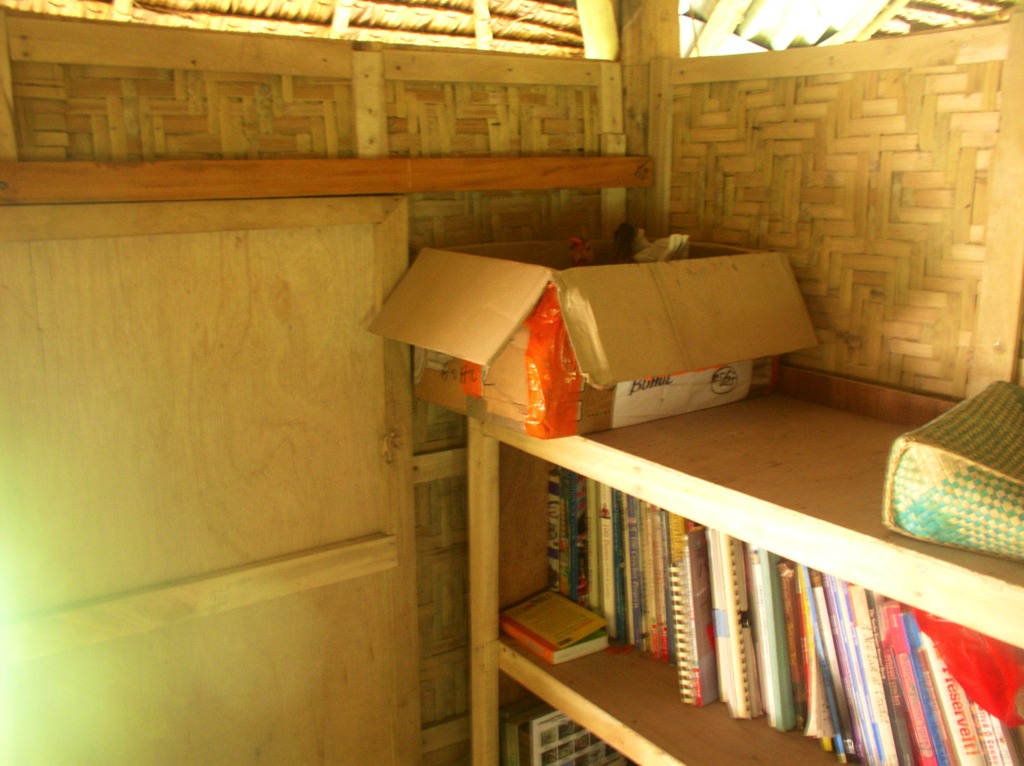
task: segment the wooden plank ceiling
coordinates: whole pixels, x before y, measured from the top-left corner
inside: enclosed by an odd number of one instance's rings
[[[0,7],[34,13],[127,21],[165,26],[177,26],[349,40],[356,42],[488,50],[572,58],[603,58],[612,47],[586,38],[590,33],[579,17],[595,13],[595,6],[618,7],[614,0],[477,0],[0,0]],[[681,55],[699,56],[828,44],[1002,20],[1024,0],[680,0]]]

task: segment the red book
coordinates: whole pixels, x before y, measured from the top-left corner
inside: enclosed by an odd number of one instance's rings
[[[902,617],[902,606],[897,602],[876,595],[876,606],[880,608],[883,652],[888,654],[891,658],[907,710],[910,733],[914,748],[916,762],[922,766],[938,766],[939,762],[933,746],[925,715],[923,698],[915,678],[909,646]]]

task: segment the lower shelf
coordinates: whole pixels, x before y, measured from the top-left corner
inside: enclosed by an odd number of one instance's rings
[[[550,665],[519,650],[513,642],[502,637],[499,655],[500,670],[642,766],[695,766],[736,764],[835,765],[837,757],[822,750],[820,743],[797,732],[782,733],[770,728],[765,718],[744,721],[731,718],[724,704],[717,702],[700,709],[680,702],[675,667],[632,653],[601,652],[558,665]]]

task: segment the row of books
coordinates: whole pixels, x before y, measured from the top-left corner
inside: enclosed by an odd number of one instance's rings
[[[630,766],[631,762],[586,729],[573,721],[566,715],[533,696],[503,706],[499,712],[501,766]]]
[[[735,718],[763,717],[778,730],[800,729],[846,762],[885,766],[1021,766],[1020,727],[1009,727],[969,699],[926,633],[921,630],[914,610],[891,599],[698,524],[558,466],[550,471],[548,487],[549,587],[604,617],[611,639],[677,666],[682,701],[699,706],[721,699]]]

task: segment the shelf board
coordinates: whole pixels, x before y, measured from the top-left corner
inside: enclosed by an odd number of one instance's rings
[[[549,665],[519,650],[510,640],[502,638],[499,659],[501,670],[538,696],[587,727],[592,732],[631,759],[646,766],[701,766],[705,764],[784,763],[794,766],[834,765],[835,755],[825,752],[818,741],[793,732],[783,733],[770,728],[765,717],[748,721],[731,718],[724,703],[716,702],[702,708],[686,705],[680,699],[675,667],[632,653],[602,652],[558,665]]]
[[[541,440],[486,423],[484,433],[538,458],[559,464],[682,515],[788,557],[1017,645],[1024,645],[1024,564],[914,540],[885,528],[881,519],[886,462],[891,444],[907,427],[778,394],[583,437]]]

